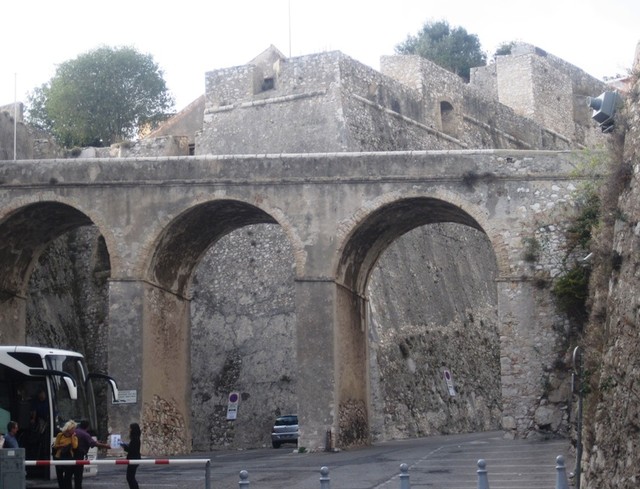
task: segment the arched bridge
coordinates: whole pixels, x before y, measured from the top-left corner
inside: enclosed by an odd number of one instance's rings
[[[364,308],[367,281],[380,254],[398,237],[416,227],[437,222],[455,222],[485,232],[494,249],[499,270],[497,283],[501,349],[510,350],[536,340],[537,350],[522,348],[518,366],[505,359],[501,365],[504,415],[516,432],[524,428],[533,400],[539,398],[541,386],[531,380],[555,354],[549,301],[538,300],[545,292],[532,285],[530,269],[522,257],[523,240],[537,227],[541,214],[561,221],[571,207],[572,192],[577,185],[572,152],[493,150],[166,157],[162,158],[82,159],[3,162],[0,166],[0,342],[24,343],[28,278],[42,250],[55,238],[72,229],[93,223],[103,235],[110,261],[109,304],[109,369],[122,385],[138,390],[138,403],[110,409],[110,425],[123,431],[131,419],[144,419],[146,409],[160,401],[170,403],[189,429],[189,288],[193,273],[202,255],[224,235],[248,224],[274,223],[280,226],[290,243],[295,261],[299,416],[303,427],[301,444],[312,449],[324,446],[326,430],[332,429],[344,446],[359,441],[338,419],[348,420],[347,426],[368,426],[367,418],[349,411],[353,405],[367,409],[367,347]],[[561,242],[561,224],[549,230]],[[190,448],[189,435],[184,436],[184,451]]]

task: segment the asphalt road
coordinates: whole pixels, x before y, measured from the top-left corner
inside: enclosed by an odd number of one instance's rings
[[[400,463],[408,464],[410,488],[447,489],[472,489],[477,487],[477,461],[484,458],[491,489],[554,489],[556,485],[556,456],[565,456],[568,474],[574,467],[574,457],[569,455],[569,442],[565,440],[509,440],[504,438],[502,431],[472,434],[443,436],[386,442],[369,447],[332,453],[294,453],[293,446],[284,445],[279,449],[229,450],[193,454],[188,458],[211,459],[211,489],[234,489],[239,487],[241,469],[248,471],[248,489],[320,489],[320,467],[328,467],[331,487],[342,489],[377,489],[400,488]],[[141,488],[177,489],[205,489],[205,466],[163,465],[159,466],[141,466],[138,470],[138,480]],[[100,466],[98,477],[85,478],[83,488],[88,489],[127,489],[124,466]]]

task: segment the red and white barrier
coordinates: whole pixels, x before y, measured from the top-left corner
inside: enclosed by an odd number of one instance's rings
[[[159,465],[182,464],[210,464],[210,459],[137,459],[133,460],[125,459],[99,459],[95,460],[25,460],[25,466],[43,466],[66,465]]]
[[[25,466],[38,466],[77,465],[81,466],[90,465],[176,465],[180,464],[195,465],[205,465],[205,489],[211,489],[211,482],[210,471],[211,463],[210,459],[137,459],[133,460],[125,459],[97,459],[93,460],[25,460]]]

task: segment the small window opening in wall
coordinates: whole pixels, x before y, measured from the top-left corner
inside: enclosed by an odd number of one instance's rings
[[[391,103],[391,110],[399,114],[401,113],[401,109],[400,104],[397,100],[392,100]]]
[[[193,143],[191,144],[189,144],[189,155],[191,156],[195,155],[195,144]]]
[[[455,126],[454,107],[448,102],[444,101],[440,103],[440,109],[441,125],[443,133],[451,134],[455,134]]]
[[[264,91],[274,89],[275,85],[275,81],[273,77],[268,77],[263,80],[261,89]]]

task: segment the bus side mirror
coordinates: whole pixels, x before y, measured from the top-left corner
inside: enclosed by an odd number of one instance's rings
[[[113,402],[118,402],[119,398],[119,393],[116,381],[110,376],[105,374],[97,373],[89,373],[88,378],[87,376],[87,381],[94,378],[102,379],[107,381],[111,387],[113,398]]]
[[[63,379],[66,385],[71,400],[76,400],[78,399],[78,395],[77,386],[73,378],[68,377],[64,375]]]
[[[109,379],[108,381],[111,387],[113,399],[113,402],[118,402],[119,398],[119,393],[117,385],[114,379]]]
[[[75,380],[73,376],[66,372],[58,370],[48,369],[43,369],[31,368],[28,373],[33,376],[57,376],[61,377],[64,381],[69,393],[70,399],[75,400],[77,399],[77,385]]]

